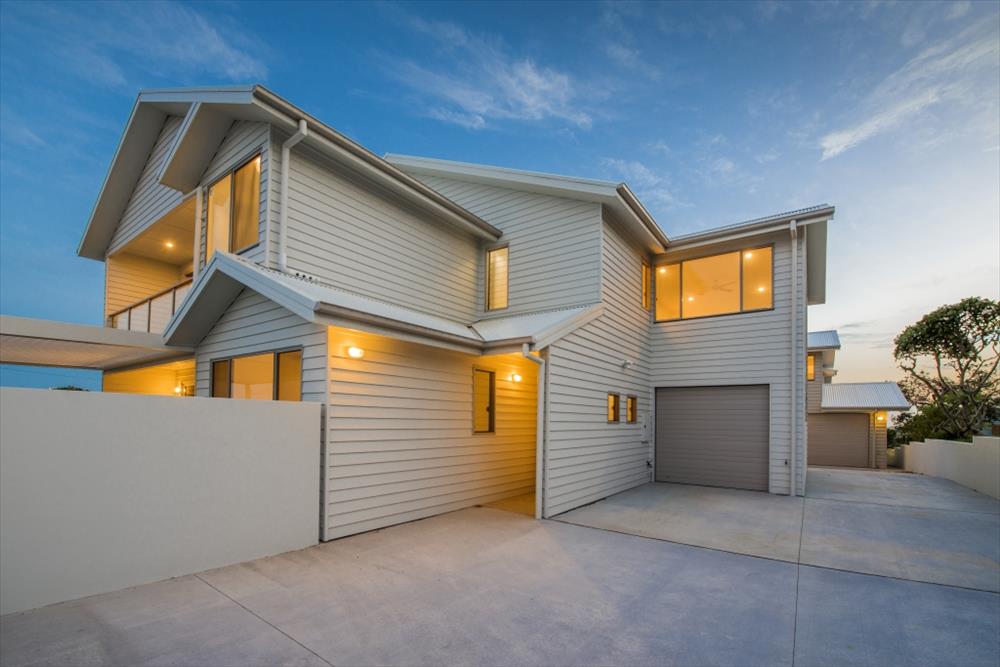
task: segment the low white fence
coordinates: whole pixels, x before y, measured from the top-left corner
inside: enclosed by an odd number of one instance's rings
[[[318,543],[320,455],[320,405],[311,403],[250,401],[2,388],[0,392],[0,613],[9,613],[302,548]]]
[[[1000,438],[975,436],[972,443],[938,440],[929,440],[896,447],[893,451],[891,464],[911,472],[946,478],[985,494],[1000,499]]]

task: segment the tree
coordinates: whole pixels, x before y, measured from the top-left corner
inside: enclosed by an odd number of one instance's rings
[[[943,306],[923,317],[920,321],[905,328],[895,339],[894,357],[906,376],[900,385],[908,400],[915,405],[924,416],[922,430],[941,433],[943,437],[966,438],[977,432],[996,412],[1000,403],[1000,302],[971,296],[956,304]],[[933,405],[935,410],[924,410]]]

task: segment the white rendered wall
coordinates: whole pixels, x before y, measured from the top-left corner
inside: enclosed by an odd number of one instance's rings
[[[896,462],[910,472],[945,478],[989,496],[1000,499],[1000,437],[977,437],[970,443],[941,440],[929,440],[922,442],[914,442],[896,448]],[[902,461],[898,458],[901,451]]]

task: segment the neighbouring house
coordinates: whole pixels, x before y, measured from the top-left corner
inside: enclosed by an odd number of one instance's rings
[[[807,384],[808,465],[885,469],[887,465],[887,431],[889,411],[905,411],[911,407],[896,383],[891,381],[862,383],[833,383],[836,372],[834,363],[836,352],[841,346],[837,331],[820,331],[808,333]]]
[[[652,480],[704,484],[802,496],[806,477],[807,360],[807,305],[825,302],[827,224],[835,208],[821,205],[691,234],[668,236],[625,184],[391,154],[380,158],[262,86],[140,92],[77,252],[105,264],[104,328],[3,317],[1,362],[101,369],[105,391],[242,399],[309,401],[321,403],[321,539],[330,539],[483,503],[532,495],[536,517],[552,516]]]

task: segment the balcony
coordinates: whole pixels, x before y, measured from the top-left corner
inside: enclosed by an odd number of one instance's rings
[[[192,281],[188,279],[126,308],[111,314],[108,318],[108,327],[119,329],[152,333],[162,333],[170,319],[182,302],[192,285]]]

